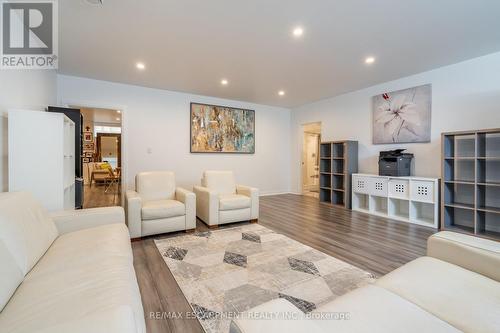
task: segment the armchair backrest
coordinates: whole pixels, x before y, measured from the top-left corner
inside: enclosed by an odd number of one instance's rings
[[[209,188],[211,190],[215,191],[220,194],[232,194],[236,193],[236,184],[233,172],[231,171],[205,171],[202,180],[202,186]]]
[[[144,202],[145,201],[174,199],[176,187],[175,180],[175,173],[168,171],[153,171],[151,172],[142,172],[136,175],[136,190]]]

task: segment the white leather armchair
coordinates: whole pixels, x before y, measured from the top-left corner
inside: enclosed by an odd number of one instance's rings
[[[257,222],[259,215],[259,192],[257,188],[240,185],[236,185],[233,172],[229,171],[205,171],[201,182],[203,186],[194,186],[194,191],[197,197],[196,206],[197,216],[210,227],[216,227],[220,224],[245,221]]]
[[[184,230],[188,231],[196,228],[196,198],[194,193],[182,188],[176,188],[175,183],[175,176],[173,172],[165,171],[158,171],[154,172],[144,172],[136,175],[136,191],[130,190],[126,192],[125,207],[126,211],[127,223],[131,238],[139,238],[145,236],[170,232]]]

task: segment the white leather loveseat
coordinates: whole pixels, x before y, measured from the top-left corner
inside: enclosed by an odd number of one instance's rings
[[[126,202],[127,222],[130,232],[131,238],[139,238],[145,236],[165,233],[184,230],[194,230],[196,227],[196,198],[194,193],[176,186],[174,173],[167,171],[154,171],[150,172],[143,172],[136,175],[136,191],[130,190],[126,192]]]
[[[372,284],[353,291],[332,301],[307,316],[286,300],[280,299],[269,302],[248,311],[232,322],[231,333],[298,332],[316,333],[321,332],[377,333],[402,332],[416,333],[429,332],[472,332],[477,333],[500,332],[500,243],[467,235],[449,232],[440,232],[430,237],[428,243],[427,256],[419,258],[393,271]]]
[[[123,208],[115,207],[62,212],[49,215],[29,193],[0,193],[0,333],[112,333],[145,333],[145,323],[141,299],[133,266],[133,258],[128,231],[124,222]]]
[[[236,185],[233,172],[229,171],[205,171],[201,182],[202,186],[194,186],[194,191],[196,195],[196,212],[198,217],[210,227],[216,227],[220,224],[245,221],[257,222],[259,215],[259,193],[258,189],[241,185]]]

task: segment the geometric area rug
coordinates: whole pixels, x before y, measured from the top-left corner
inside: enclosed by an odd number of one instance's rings
[[[350,291],[373,281],[373,276],[369,273],[257,224],[248,224],[237,227],[197,233],[170,238],[154,240],[157,247],[205,331],[209,333],[229,333],[231,318],[256,306],[277,298],[284,298],[305,313],[309,312]]]

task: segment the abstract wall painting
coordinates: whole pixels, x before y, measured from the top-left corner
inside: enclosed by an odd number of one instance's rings
[[[190,133],[191,137],[191,153],[232,153],[251,154],[255,153],[255,111],[221,106],[195,103],[191,103],[191,129]]]
[[[432,84],[428,84],[407,89],[381,94],[373,97],[373,144],[408,143],[430,142],[431,136],[431,116],[432,94]]]

